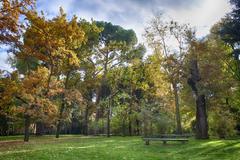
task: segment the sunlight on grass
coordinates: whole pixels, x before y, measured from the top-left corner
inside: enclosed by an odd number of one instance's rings
[[[224,142],[219,140],[220,141],[213,141],[202,143],[201,146],[210,146],[214,147],[224,145],[225,143]]]
[[[71,149],[79,149],[92,148],[97,146],[94,145],[92,145],[90,146],[77,147],[66,147],[64,148]]]
[[[155,160],[207,160],[240,160],[239,156],[240,146],[240,140],[214,140],[210,141],[206,140],[196,140],[192,139],[186,144],[171,143],[164,145],[161,143],[151,143],[150,145],[146,146],[140,137],[112,137],[108,138],[104,137],[94,137],[66,136],[61,137],[61,139],[57,140],[51,136],[46,136],[43,138],[35,138],[27,144],[17,144],[13,146],[9,146],[2,148],[0,147],[0,160],[47,160],[51,159],[68,160],[89,160],[93,159],[102,160]]]
[[[126,146],[117,146],[114,148],[119,149],[126,148]]]
[[[116,141],[114,140],[107,140],[103,142],[107,143],[112,143]]]

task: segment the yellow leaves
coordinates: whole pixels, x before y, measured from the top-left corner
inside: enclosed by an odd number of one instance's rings
[[[1,1],[0,10],[0,43],[15,42],[17,42],[19,38],[20,31],[23,27],[22,26],[18,20],[20,16],[21,15],[25,15],[29,8],[33,7],[34,0],[3,0]]]
[[[67,104],[70,105],[73,103],[77,103],[79,104],[83,103],[83,99],[81,94],[78,90],[74,89],[70,90],[66,90],[65,93],[65,99],[64,99]]]
[[[66,52],[67,54],[67,56],[69,60],[69,64],[70,66],[74,66],[79,67],[80,61],[77,56],[73,51],[70,50]]]
[[[38,16],[38,15],[33,13],[29,13],[28,18],[30,25],[27,30],[24,36],[24,48],[27,53],[25,55],[29,54],[34,57],[53,67],[55,71],[60,72],[60,73],[73,68],[79,67],[79,58],[77,55],[76,50],[86,43],[87,40],[83,28],[79,25],[77,21],[77,17],[75,15],[69,22],[66,18],[66,15],[60,7],[60,14],[56,17],[51,20],[47,20],[43,17]]]
[[[43,67],[38,67],[36,71],[32,71],[28,76],[27,74],[23,81],[23,87],[25,92],[31,94],[35,94],[41,92],[41,90],[47,87],[47,82],[49,73],[47,72],[49,72],[47,68]]]
[[[55,102],[50,99],[51,97],[59,93],[55,93],[55,88],[59,87],[59,83],[49,85],[49,92],[52,94],[47,94],[48,83],[49,77],[49,71],[47,68],[43,67],[38,67],[36,70],[32,71],[27,75],[26,74],[24,78],[22,81],[22,86],[21,91],[20,91],[18,96],[22,98],[25,102],[21,104],[17,111],[21,113],[27,114],[32,118],[41,118],[46,117],[46,118],[50,116],[54,117],[53,115],[57,113],[57,106]]]
[[[54,59],[58,61],[56,61],[52,62],[57,66],[62,69],[66,69],[74,67],[79,67],[80,63],[80,62],[79,58],[78,58],[76,53],[71,50],[67,50],[66,48],[58,48],[60,49],[56,50],[51,54]]]
[[[13,105],[12,103],[14,95],[15,95],[19,93],[21,89],[21,87],[18,82],[16,78],[16,74],[18,73],[14,72],[12,74],[7,77],[2,77],[0,80],[0,108],[5,107],[3,106]]]

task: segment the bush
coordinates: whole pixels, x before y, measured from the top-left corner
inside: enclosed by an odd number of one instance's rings
[[[236,125],[236,121],[233,115],[228,111],[217,111],[213,113],[210,119],[210,132],[213,136],[217,136],[222,139],[222,138],[226,138],[231,137],[237,134],[235,129]]]

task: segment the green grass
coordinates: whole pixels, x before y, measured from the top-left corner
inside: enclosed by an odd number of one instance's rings
[[[71,160],[94,160],[92,159],[101,160],[189,160],[240,160],[240,140],[191,140],[186,144],[172,142],[168,144],[164,145],[160,142],[153,142],[148,146],[144,145],[144,144],[140,137],[113,137],[109,138],[103,137],[94,137],[72,136],[64,136],[56,140],[53,136],[31,137],[30,142],[28,143],[19,142],[15,144],[14,142],[6,143],[6,140],[22,140],[22,136],[15,136],[13,137],[0,137],[0,159],[3,160]]]

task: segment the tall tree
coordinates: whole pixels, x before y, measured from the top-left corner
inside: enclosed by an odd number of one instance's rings
[[[163,16],[159,15],[161,16],[157,16],[151,21],[150,26],[146,28],[145,35],[146,38],[150,47],[151,47],[155,50],[161,50],[158,53],[162,54],[164,61],[162,61],[162,68],[163,66],[165,72],[168,76],[168,80],[172,85],[173,90],[172,91],[174,96],[175,102],[176,124],[176,131],[179,135],[180,134],[182,133],[182,129],[181,124],[179,95],[180,85],[180,79],[182,76],[182,69],[181,69],[184,57],[186,53],[185,40],[185,34],[188,29],[188,25],[181,25],[176,22],[172,21],[168,22],[164,21]],[[171,46],[168,42],[175,42],[176,44],[175,46]]]
[[[16,55],[17,59],[24,61],[28,60],[29,58],[33,59],[37,59],[38,65],[46,66],[49,70],[48,81],[45,94],[49,93],[50,84],[53,77],[61,79],[63,92],[61,94],[61,104],[59,107],[59,116],[57,124],[57,128],[56,137],[59,137],[60,129],[63,117],[63,113],[66,108],[67,104],[65,100],[67,97],[67,93],[72,90],[69,85],[69,80],[73,72],[80,68],[80,56],[77,51],[86,40],[85,34],[83,30],[79,25],[75,16],[69,21],[66,19],[66,15],[60,7],[60,13],[57,17],[50,20],[46,20],[44,16],[38,16],[37,13],[28,13],[27,16],[29,22],[29,26],[26,31],[23,42]]]
[[[97,26],[103,29],[101,33],[100,32],[99,42],[98,46],[95,49],[95,55],[94,60],[96,63],[96,67],[97,65],[100,69],[99,75],[101,78],[99,88],[97,92],[97,98],[96,102],[97,106],[96,121],[98,121],[103,115],[103,108],[102,108],[98,105],[100,101],[106,98],[111,95],[111,90],[109,84],[108,85],[107,75],[110,70],[115,68],[116,67],[124,64],[129,59],[132,52],[130,52],[134,47],[134,46],[137,42],[136,33],[132,30],[127,30],[118,25],[114,25],[110,23],[106,22],[96,22]],[[98,132],[98,129],[95,130]]]

